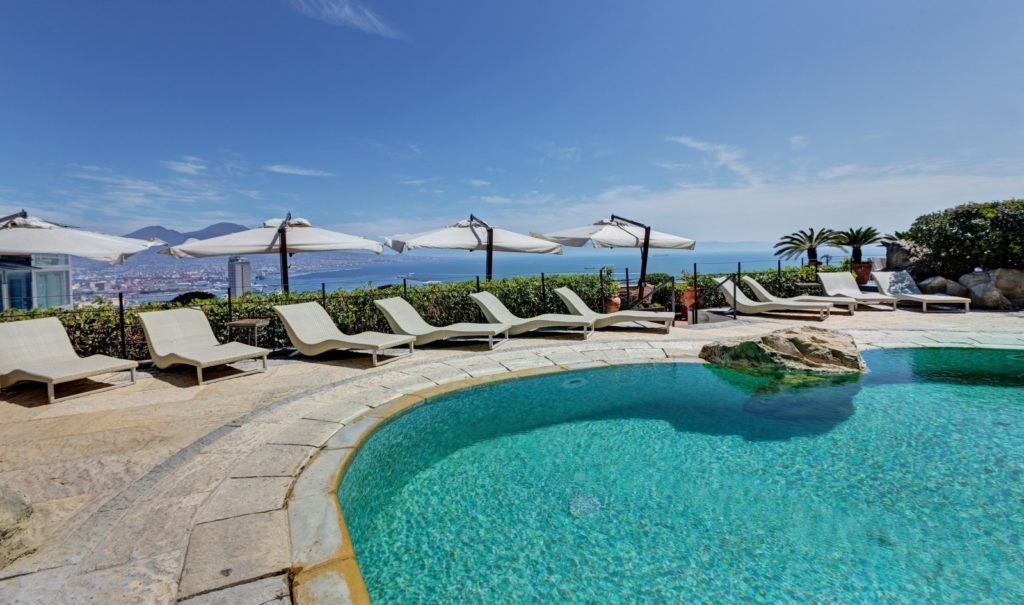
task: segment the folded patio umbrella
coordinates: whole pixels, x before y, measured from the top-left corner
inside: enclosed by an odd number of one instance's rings
[[[653,230],[649,226],[613,214],[610,219],[603,219],[589,225],[546,234],[530,233],[535,237],[574,247],[582,247],[589,244],[597,248],[640,248],[642,261],[640,283],[645,282],[648,253],[650,248],[694,250],[696,244],[694,240]]]
[[[292,218],[290,214],[284,219],[272,219],[265,221],[261,227],[202,240],[191,239],[181,244],[159,251],[177,258],[198,258],[202,257],[278,253],[281,258],[282,290],[289,292],[287,255],[305,252],[346,251],[364,250],[379,254],[382,250],[382,244],[365,238],[314,227],[306,219]]]
[[[493,273],[493,252],[509,252],[555,254],[562,254],[562,249],[560,245],[534,237],[498,228],[494,228],[471,214],[470,220],[464,220],[444,228],[409,236],[393,236],[385,240],[386,245],[399,252],[418,248],[437,249],[450,249],[486,252],[486,279],[491,280]]]
[[[165,243],[156,239],[144,240],[117,236],[84,230],[43,220],[39,218],[30,216],[23,210],[21,212],[0,219],[0,255],[23,256],[38,254],[65,254],[110,263],[123,262],[126,258],[155,246]]]

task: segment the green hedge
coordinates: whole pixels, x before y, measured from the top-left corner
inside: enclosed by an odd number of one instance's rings
[[[194,304],[205,312],[216,335],[223,341],[228,339],[226,323],[232,318],[269,318],[271,324],[260,333],[260,346],[276,349],[287,346],[287,337],[281,323],[272,309],[274,305],[309,301],[325,302],[325,307],[343,332],[354,333],[368,330],[391,332],[386,320],[373,303],[374,299],[403,295],[402,286],[329,292],[324,301],[320,292],[281,294],[250,294],[232,299],[230,317],[227,298],[198,301]],[[552,275],[545,279],[546,298],[542,295],[541,280],[537,278],[510,278],[481,283],[481,289],[494,293],[515,314],[526,317],[547,312],[565,312],[565,308],[553,292],[554,288],[566,286],[579,293],[586,303],[596,310],[601,309],[601,283],[598,275]],[[60,317],[77,352],[81,355],[103,354],[122,357],[119,323],[119,310],[115,304],[103,302],[67,310],[51,309],[26,312],[11,310],[0,314],[0,322],[52,316]],[[438,325],[460,322],[486,321],[469,295],[476,290],[476,282],[458,282],[408,287],[408,299],[428,322]],[[128,358],[139,360],[147,359],[149,355],[137,312],[181,306],[168,303],[146,303],[139,306],[126,308],[125,321]],[[604,286],[607,293],[617,292],[618,283],[605,279]],[[234,333],[234,338],[243,340],[249,335]]]
[[[813,267],[790,267],[779,270],[744,271],[742,275],[749,275],[759,282],[774,295],[782,297],[795,296],[808,293],[796,285],[800,283],[817,283],[816,273]],[[716,274],[698,274],[697,285],[706,294],[701,307],[718,307],[727,306],[726,300],[713,281],[714,277],[730,274],[718,273]],[[684,275],[677,279],[677,289],[683,289],[693,287],[693,275]],[[817,272],[833,272],[842,270],[836,267],[828,266],[820,266]],[[757,300],[749,289],[741,280],[739,286],[750,298]]]

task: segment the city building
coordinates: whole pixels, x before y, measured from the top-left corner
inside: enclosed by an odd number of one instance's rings
[[[243,257],[237,256],[231,256],[228,262],[228,286],[233,295],[241,295],[251,291],[252,275],[252,269],[249,260]]]
[[[46,308],[71,305],[71,268],[70,257],[66,255],[46,255],[40,254],[29,256],[0,256],[0,310],[13,309],[31,310],[37,308]]]

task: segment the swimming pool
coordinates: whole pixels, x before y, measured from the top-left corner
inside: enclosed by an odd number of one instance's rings
[[[845,602],[1021,602],[1024,598],[1024,359],[1020,351],[905,349],[865,353],[871,373],[855,380],[798,388],[782,386],[772,380],[695,364],[659,364],[605,368],[501,382],[440,396],[394,419],[369,437],[348,468],[338,494],[365,582],[374,603],[451,602]]]

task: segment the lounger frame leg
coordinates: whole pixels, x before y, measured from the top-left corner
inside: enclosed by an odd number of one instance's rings
[[[237,374],[233,374],[210,380],[203,380],[203,368],[196,366],[198,385],[210,384],[221,381],[245,376],[253,374],[266,372],[267,368],[267,358],[265,355],[260,357],[251,359],[261,361],[261,367],[251,370],[241,372]],[[229,364],[220,364],[223,365],[231,365]],[[237,360],[241,361],[245,360]]]
[[[389,356],[382,360],[379,360],[378,354],[381,352],[377,350],[372,350],[372,363],[373,367],[377,367],[385,365],[404,358],[410,357],[414,352],[414,342],[410,342],[408,346],[410,350],[406,353]]]
[[[135,369],[129,369],[129,380],[124,382],[113,384],[109,386],[91,390],[62,397],[55,397],[55,391],[56,383],[47,383],[47,397],[49,403],[58,403],[77,398],[100,393],[132,385],[136,383],[137,378]]]

